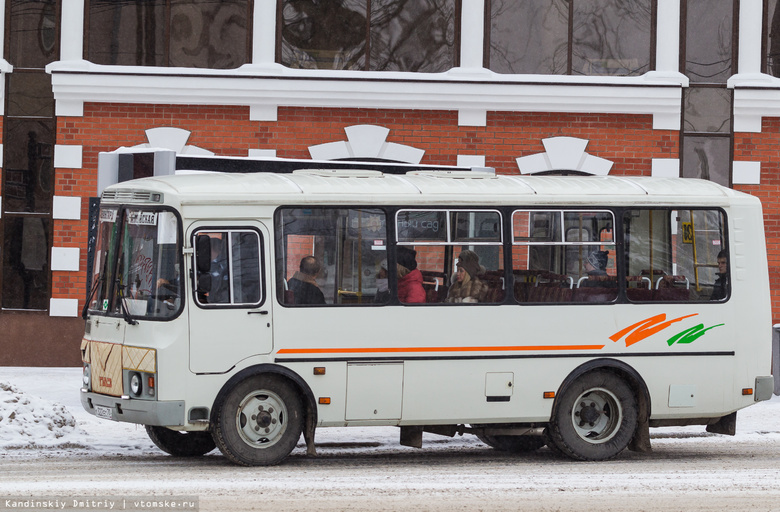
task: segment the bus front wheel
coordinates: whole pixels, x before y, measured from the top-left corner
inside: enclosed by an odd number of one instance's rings
[[[164,427],[158,426],[146,425],[145,427],[149,437],[155,445],[163,451],[173,456],[182,457],[191,457],[202,456],[214,449],[216,445],[210,433],[201,431],[193,432],[180,432]]]
[[[581,376],[561,394],[548,430],[549,440],[564,454],[577,460],[605,460],[614,457],[627,447],[636,430],[638,422],[638,410],[637,401],[631,388],[625,381],[613,373],[606,371],[594,371]]]
[[[298,394],[293,386],[281,376],[267,374],[248,378],[235,386],[218,406],[217,419],[214,431],[214,438],[218,447],[227,458],[236,463],[247,466],[265,466],[277,464],[287,457],[295,447],[302,433],[303,417],[303,407]]]

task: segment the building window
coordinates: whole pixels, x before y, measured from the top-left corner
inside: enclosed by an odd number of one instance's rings
[[[486,38],[485,67],[499,73],[611,76],[637,76],[654,69],[656,0],[486,0]]]
[[[442,72],[458,65],[458,51],[457,36],[459,29],[460,0],[337,0],[329,2],[310,0],[283,0],[278,3],[277,61],[290,68],[427,72]]]
[[[764,0],[763,16],[764,16],[763,28],[762,51],[763,72],[776,77],[780,77],[780,10],[777,8],[778,4],[778,0]]]
[[[683,92],[681,145],[682,177],[707,179],[730,187],[733,138],[733,90],[727,88],[727,81],[736,68],[738,0],[723,2],[712,2],[705,0],[684,0],[681,4],[681,71],[690,79],[690,86]]]
[[[5,116],[3,124],[2,213],[0,220],[2,267],[0,278],[2,293],[0,300],[3,309],[44,310],[48,308],[50,289],[50,266],[49,261],[52,225],[52,200],[54,189],[53,151],[56,128],[51,78],[44,69],[47,64],[59,59],[59,3],[54,0],[34,1],[12,0],[7,3],[8,15],[7,46],[9,63],[15,67],[13,73],[6,74]]]
[[[250,43],[253,0],[86,0],[86,31],[85,58],[94,63],[107,65],[164,66],[218,69],[233,69],[251,61]]]

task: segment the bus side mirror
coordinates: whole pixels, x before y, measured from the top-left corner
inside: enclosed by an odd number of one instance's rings
[[[196,272],[197,292],[200,294],[205,294],[209,292],[211,288],[211,277],[210,273],[211,257],[211,240],[209,236],[205,235],[197,235],[195,241],[195,262]]]

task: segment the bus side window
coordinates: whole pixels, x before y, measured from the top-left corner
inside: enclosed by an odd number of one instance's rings
[[[201,305],[256,305],[262,302],[260,236],[255,230],[235,230],[200,232],[195,237],[195,258],[196,280],[195,286],[197,303]]]

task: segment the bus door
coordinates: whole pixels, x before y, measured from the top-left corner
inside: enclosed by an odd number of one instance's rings
[[[190,333],[190,370],[196,373],[222,373],[227,371],[242,359],[253,355],[270,353],[273,347],[270,313],[270,304],[265,297],[266,263],[268,232],[262,224],[247,226],[218,227],[206,226],[196,228],[189,234],[194,251],[190,275],[192,279],[192,302],[189,311]]]

